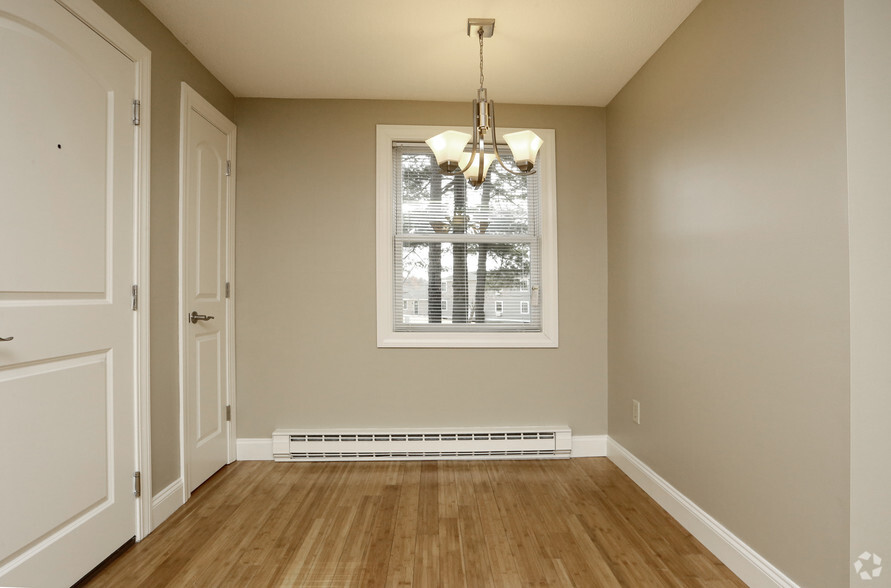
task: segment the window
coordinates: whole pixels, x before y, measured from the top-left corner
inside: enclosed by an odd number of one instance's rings
[[[444,130],[436,127],[377,126],[377,294],[379,347],[557,347],[556,212],[554,170],[554,131],[534,129],[545,141],[533,176],[515,176],[493,164],[485,184],[476,190],[461,176],[442,176],[424,140]],[[396,310],[408,300],[424,300],[411,318]],[[506,314],[504,300],[520,301],[520,313],[513,302]],[[499,135],[511,129],[499,129]],[[502,156],[511,152],[505,147]]]

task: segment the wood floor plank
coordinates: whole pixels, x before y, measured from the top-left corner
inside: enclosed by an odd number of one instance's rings
[[[420,482],[416,547],[414,565],[413,586],[433,586],[440,582],[440,550],[439,517],[440,502],[439,495],[440,468],[438,462],[424,462],[422,465]]]
[[[481,516],[478,508],[473,477],[473,469],[478,466],[479,462],[455,462],[458,512],[458,530],[465,580],[468,586],[483,588],[495,586],[493,574],[493,568],[488,557],[485,535],[481,522]]]
[[[412,580],[412,586],[437,586],[441,585],[439,548],[439,534],[419,533],[416,539],[416,547],[413,579]]]
[[[746,586],[614,465],[604,457],[567,460],[320,463],[237,462],[224,468],[195,491],[190,501],[150,535],[94,577],[87,586],[307,587],[389,586],[494,588],[524,586],[735,588]]]
[[[437,462],[439,473],[438,486],[438,521],[440,569],[440,577],[443,585],[459,588],[466,585],[464,565],[461,548],[461,541],[458,522],[458,500],[456,476],[456,462],[452,461]]]
[[[421,472],[418,517],[418,535],[438,535],[439,499],[438,495],[439,473],[437,462],[422,462]]]
[[[494,485],[498,509],[506,529],[521,579],[525,585],[540,586],[559,585],[556,580],[557,574],[552,561],[544,556],[535,527],[529,522],[529,511],[527,507],[530,503],[530,498],[524,490],[529,483],[528,464],[519,460],[508,474],[496,461],[489,465],[488,471]]]
[[[418,511],[421,469],[421,462],[407,462],[402,466],[403,474],[396,513],[395,530],[389,558],[387,574],[385,585],[391,587],[411,586],[414,572],[415,549],[418,530]]]
[[[400,486],[394,483],[385,485],[381,491],[381,498],[371,526],[371,531],[368,538],[368,546],[364,553],[359,578],[359,585],[365,587],[384,586],[386,582],[390,561],[390,555],[395,537],[397,520],[396,516],[399,502]]]
[[[439,570],[440,581],[442,585],[458,588],[467,586],[461,547],[458,521],[457,517],[441,518],[439,522],[439,555],[440,559]]]
[[[337,509],[339,499],[341,494],[345,493],[350,485],[349,480],[354,470],[343,463],[334,464],[318,464],[332,466],[326,469],[328,475],[319,477],[311,487],[312,491],[306,497],[301,508],[295,512],[289,523],[282,531],[279,540],[285,549],[280,560],[278,576],[270,580],[270,585],[287,586],[295,586],[305,582],[310,573],[318,573],[320,566],[315,565],[320,552],[324,549],[326,538],[332,531],[330,519],[341,516],[340,520],[347,525],[351,524],[354,514],[350,511],[344,512]],[[335,573],[332,567],[330,574]]]
[[[521,586],[520,570],[511,547],[509,535],[502,519],[498,507],[494,489],[485,463],[475,464],[471,471],[475,501],[479,515],[480,524],[485,541],[486,552],[492,571],[495,582],[498,586],[510,587]]]
[[[327,529],[324,539],[319,546],[307,575],[298,579],[299,585],[317,584],[327,586],[346,586],[354,579],[354,575],[341,567],[354,564],[353,560],[361,557],[354,553],[345,555],[350,546],[356,544],[354,527],[358,517],[363,516],[363,499],[379,496],[379,487],[383,480],[382,472],[386,469],[380,464],[360,464],[348,470],[349,477],[330,494],[331,503],[337,505],[332,509],[335,513],[334,518],[324,517]],[[371,516],[379,516],[381,509],[372,509]],[[345,557],[353,559],[343,564]]]
[[[284,467],[285,475],[278,481],[285,491],[282,501],[275,505],[250,548],[241,553],[240,560],[252,568],[249,586],[274,586],[292,549],[293,543],[298,540],[299,524],[306,524],[305,513],[312,511],[324,490],[319,482],[323,476],[332,475],[333,468],[323,468],[323,464],[306,464],[313,467],[297,469],[287,468],[287,464],[275,464]]]
[[[590,539],[576,516],[576,509],[568,489],[571,480],[585,477],[583,472],[576,471],[572,461],[563,461],[553,467],[548,462],[535,462],[542,480],[549,480],[548,486],[539,487],[537,506],[539,522],[547,530],[551,556],[560,560],[560,564],[570,578],[573,585],[584,587],[592,585],[603,587],[620,585],[607,560],[603,553]]]
[[[334,573],[330,576],[331,585],[355,585],[363,570],[369,542],[377,515],[381,511],[382,493],[382,474],[387,472],[386,464],[371,462],[373,463],[355,464],[352,478],[347,482],[351,492],[343,496],[343,504],[356,508],[356,514],[350,525],[339,557],[334,568]],[[321,582],[323,576],[316,578]]]

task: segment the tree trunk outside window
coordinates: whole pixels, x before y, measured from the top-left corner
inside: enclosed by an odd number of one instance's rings
[[[467,243],[454,242],[453,247],[453,262],[454,270],[452,323],[468,323],[468,316],[469,295],[468,288],[467,255]],[[453,234],[466,234],[467,226],[466,197],[466,182],[463,177],[459,177],[454,184],[454,214],[452,220]]]
[[[489,248],[489,244],[483,243],[478,244],[478,258],[476,278],[476,284],[475,301],[473,309],[473,322],[478,323],[486,323],[485,308],[485,296],[487,273],[487,260]],[[483,191],[481,201],[481,210],[486,211],[488,209],[491,196],[492,186],[490,182],[483,183]],[[479,233],[485,233],[487,221],[479,219]]]
[[[428,323],[442,323],[442,317],[441,257],[442,243],[429,243],[428,290]],[[442,177],[438,174],[439,170],[435,158],[431,156],[430,161],[431,170],[430,175],[430,197],[431,205],[436,206],[442,201]]]

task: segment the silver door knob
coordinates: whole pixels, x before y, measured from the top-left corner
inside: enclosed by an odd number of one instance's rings
[[[11,341],[15,338],[11,336],[9,337],[0,337],[0,342],[6,342]]]
[[[203,315],[199,314],[195,311],[192,311],[188,318],[193,325],[199,321],[206,321],[214,319],[216,317],[209,315]]]

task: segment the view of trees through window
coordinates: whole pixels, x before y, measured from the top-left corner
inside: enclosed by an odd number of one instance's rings
[[[396,330],[468,330],[531,331],[540,330],[540,312],[537,304],[540,248],[538,176],[515,176],[493,164],[482,186],[475,188],[462,176],[445,176],[441,174],[433,155],[425,145],[404,145],[394,145],[395,176],[395,241],[394,245]]]

